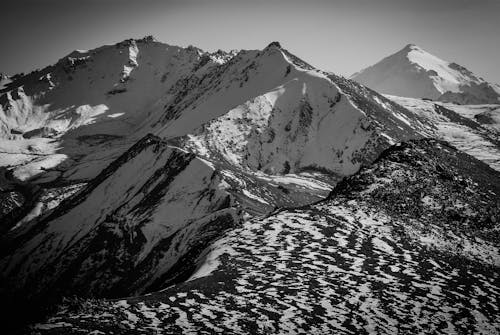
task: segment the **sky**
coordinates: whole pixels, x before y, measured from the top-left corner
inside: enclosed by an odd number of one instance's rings
[[[52,64],[75,49],[91,49],[106,44],[112,44],[128,38],[139,38],[151,34],[164,43],[182,46],[193,45],[208,51],[239,49],[261,49],[273,41],[279,41],[283,47],[318,68],[346,76],[372,64],[412,43],[443,59],[456,62],[489,81],[500,83],[500,0],[204,0],[2,0],[2,12],[0,22],[0,72],[11,74],[26,72]]]

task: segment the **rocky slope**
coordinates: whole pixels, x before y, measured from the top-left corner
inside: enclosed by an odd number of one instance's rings
[[[500,96],[500,86],[487,82],[460,65],[442,60],[413,44],[409,44],[403,49],[373,65],[352,75],[352,79],[381,93],[414,98],[425,98],[447,102],[453,102],[461,104],[498,104]]]
[[[111,164],[81,190],[41,217],[16,226],[2,240],[0,268],[2,287],[0,293],[4,298],[11,297],[23,305],[45,305],[65,295],[74,295],[118,297],[160,288],[186,277],[194,266],[193,261],[208,244],[225,230],[239,223],[241,219],[240,210],[234,206],[234,200],[225,189],[228,185],[223,181],[223,177],[208,163],[183,150],[168,146],[160,138],[150,135],[143,138]]]
[[[459,105],[451,103],[444,103],[444,106],[467,118],[469,118],[479,123],[484,127],[491,130],[496,132],[500,132],[500,105],[498,104],[467,105]]]
[[[392,334],[397,332],[430,333],[477,333],[492,334],[500,331],[498,301],[499,262],[500,174],[481,162],[441,142],[433,140],[419,140],[393,146],[384,152],[376,162],[338,185],[327,200],[305,207],[281,210],[263,219],[254,219],[231,231],[209,248],[205,261],[188,281],[150,295],[116,301],[89,301],[68,303],[47,321],[33,327],[33,331],[50,334],[112,331],[117,334],[223,332],[236,333],[337,333],[348,334],[369,333]]]
[[[475,120],[480,123],[487,128],[493,129],[494,130],[500,133],[500,106],[496,105],[491,105],[484,108],[487,110],[485,110],[480,113],[474,115]]]
[[[500,134],[495,126],[494,118],[497,112],[493,105],[457,105],[449,103],[445,103],[429,101],[419,99],[390,96],[387,97],[419,116],[427,119],[433,126],[428,128],[428,136],[445,140],[455,146],[459,149],[483,161],[496,170],[500,170]],[[494,119],[487,121],[487,115]]]

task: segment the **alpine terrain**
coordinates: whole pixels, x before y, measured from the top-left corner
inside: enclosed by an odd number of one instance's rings
[[[416,98],[423,98],[461,104],[500,104],[500,86],[487,82],[459,64],[442,60],[419,47],[413,44],[409,44],[401,50],[383,59],[374,65],[353,74],[350,78],[381,93]]]
[[[11,332],[45,334],[311,333],[500,333],[500,160],[499,103],[500,89],[455,64],[449,64],[412,45],[353,77],[354,81],[313,67],[274,42],[261,50],[205,51],[192,46],[185,48],[164,44],[150,36],[92,49],[75,51],[51,65],[27,74],[1,75],[0,92],[0,296],[7,310],[4,323]]]

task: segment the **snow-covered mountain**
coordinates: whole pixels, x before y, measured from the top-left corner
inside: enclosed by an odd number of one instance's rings
[[[21,290],[31,276],[47,287],[61,275],[53,270],[46,280],[39,280],[40,272],[63,250],[72,250],[73,241],[90,238],[83,228],[95,233],[108,222],[110,213],[129,206],[128,194],[106,185],[107,192],[118,193],[112,205],[103,203],[103,191],[87,193],[106,171],[119,164],[129,145],[146,132],[153,132],[172,145],[197,155],[219,171],[227,186],[226,190],[248,214],[266,214],[278,206],[291,206],[309,203],[325,197],[338,180],[357,171],[361,165],[372,163],[381,151],[397,142],[421,136],[415,129],[423,129],[425,120],[376,93],[341,78],[315,69],[274,42],[262,50],[209,54],[193,47],[185,49],[165,45],[149,39],[131,40],[91,51],[65,57],[55,65],[13,81],[2,97],[8,100],[5,110],[5,137],[1,145],[11,148],[26,148],[28,152],[6,153],[14,158],[3,187],[11,192],[10,200],[20,193],[26,198],[25,209],[10,215],[7,238],[13,247],[5,252],[15,258],[6,261],[4,274],[15,279]],[[70,184],[83,189],[65,202],[61,196],[49,207],[40,193],[46,196],[51,188]],[[89,198],[88,212],[92,206],[100,209],[81,222],[75,219],[69,206],[83,194]],[[86,267],[83,277],[98,295],[116,289],[108,287],[102,289],[90,279],[95,267]],[[40,253],[37,267],[30,265],[40,237],[47,253]],[[124,180],[121,186],[137,187],[142,180]],[[135,289],[130,284],[128,294],[147,289],[148,284],[143,283]],[[124,221],[141,226],[143,221],[133,215]],[[25,195],[26,185],[37,185],[37,193]],[[81,261],[87,251],[70,252]],[[35,152],[40,157],[26,162],[21,160]],[[112,169],[117,185],[124,176]],[[99,106],[99,115],[94,107],[89,107],[87,114],[81,112],[82,106]],[[193,219],[188,214],[178,225],[184,226]],[[146,163],[169,157],[165,152],[162,157],[145,159]],[[42,74],[52,82],[33,80]],[[75,222],[71,230],[63,222]],[[58,217],[62,208],[70,213]],[[47,232],[37,230],[47,225]],[[135,245],[140,251],[147,246]],[[174,198],[163,201],[176,203]],[[41,237],[46,234],[51,237],[47,240]],[[121,257],[128,253],[120,249]],[[154,178],[146,174],[140,178]],[[196,185],[203,190],[206,185]]]
[[[227,60],[232,54],[221,52],[205,53],[194,47],[182,48],[163,44],[149,37],[139,40],[127,40],[114,45],[101,47],[90,51],[75,51],[53,65],[26,75],[15,77],[0,94],[0,137],[11,141],[2,141],[1,156],[3,165],[23,165],[23,169],[13,172],[18,179],[27,180],[37,176],[44,182],[58,178],[74,180],[91,178],[136,141],[151,131],[151,118],[163,113],[165,103],[179,90],[181,83],[189,77],[201,77],[213,67]],[[89,165],[89,161],[102,163]]]
[[[210,54],[192,46],[185,48],[177,47],[158,42],[152,36],[137,40],[126,40],[115,45],[105,46],[92,50],[77,50],[62,58],[55,64],[29,74],[13,77],[2,91],[2,110],[0,121],[0,135],[4,138],[14,139],[40,137],[53,137],[73,131],[72,137],[96,134],[112,133],[119,136],[137,128],[154,111],[159,99],[168,97],[169,93],[180,80],[190,76],[202,76],[214,66],[223,63],[234,55],[220,51]]]
[[[401,50],[383,59],[374,65],[352,75],[352,79],[381,93],[405,97],[424,98],[462,104],[498,104],[500,100],[500,86],[487,82],[460,65],[442,60],[419,47],[413,44],[409,44]]]
[[[54,65],[24,76],[17,76],[2,92],[2,138],[0,142],[3,171],[1,187],[6,206],[2,207],[2,265],[3,295],[27,302],[49,302],[62,296],[76,294],[118,297],[166,287],[194,269],[198,257],[209,241],[240,220],[240,211],[253,216],[266,214],[277,207],[304,205],[324,198],[339,180],[376,159],[383,150],[400,141],[420,137],[427,121],[378,94],[352,82],[314,68],[273,42],[262,50],[207,53],[193,47],[184,48],[174,47],[146,38],[141,40],[130,40],[89,51],[76,51]]]
[[[227,175],[239,175],[233,186],[254,184],[270,186],[266,191],[251,192],[251,185],[241,202],[249,202],[261,212],[269,211],[277,205],[293,205],[298,201],[305,203],[325,196],[338,178],[353,173],[363,164],[375,159],[379,152],[395,142],[420,136],[416,130],[422,128],[422,120],[376,93],[348,84],[341,78],[317,70],[274,43],[262,50],[207,53],[193,47],[184,48],[174,47],[147,38],[139,40],[131,40],[89,51],[76,51],[54,65],[16,79],[4,90],[0,99],[5,101],[1,111],[4,141],[0,141],[1,163],[11,171],[11,178],[19,184],[57,184],[80,183],[90,180],[134,143],[147,134],[152,133],[192,150],[207,159],[219,161],[221,157],[228,162]],[[252,117],[241,118],[241,110],[250,110],[260,121]],[[228,118],[219,127],[224,127],[224,133],[219,136],[215,125]],[[249,182],[242,181],[241,173],[252,175]],[[278,178],[283,174],[293,174],[288,179]],[[322,179],[310,174],[323,174]],[[199,143],[206,147],[197,149]]]
[[[332,190],[343,186],[351,175],[365,181],[363,171],[384,172],[362,190],[352,190],[361,198],[383,184],[400,186],[457,166],[447,161],[458,155],[483,172],[479,177],[471,170],[458,168],[451,186],[445,179],[441,186],[449,194],[478,190],[478,199],[460,199],[456,206],[463,215],[482,211],[496,190],[497,172],[438,141],[411,142],[424,136],[445,139],[494,167],[499,161],[492,158],[499,151],[497,133],[432,101],[414,106],[407,100],[380,94],[356,82],[316,69],[274,42],[261,50],[205,52],[195,47],[182,48],[161,43],[149,37],[139,40],[129,40],[88,51],[75,51],[53,65],[31,73],[8,77],[0,94],[0,235],[0,298],[15,302],[11,309],[14,318],[31,305],[35,314],[70,295],[116,298],[165,290],[180,290],[201,279],[199,293],[214,286],[203,279],[214,264],[222,264],[219,256],[237,249],[216,240],[226,233],[267,252],[280,254],[273,228],[302,236],[313,223],[292,217],[290,223],[275,211],[280,208],[299,208],[325,199]],[[360,211],[388,210],[379,203],[371,209],[354,209],[343,216],[333,205],[331,214],[306,206],[311,216],[339,216],[354,231],[365,223],[350,220]],[[482,140],[471,150],[443,129],[448,124]],[[309,246],[337,237],[335,221],[328,223],[323,238],[313,234]],[[429,163],[429,169],[401,178],[408,160],[420,167]],[[236,253],[235,264],[244,269],[250,264],[261,264]],[[386,167],[384,156],[407,149]],[[222,278],[231,286],[230,280],[237,269],[230,267]],[[487,252],[496,252],[497,240],[488,238]],[[429,213],[445,224],[451,216]],[[397,203],[397,195],[387,195],[387,206]],[[440,206],[446,213],[455,195]],[[493,189],[484,186],[483,177],[493,181]],[[396,227],[404,227],[407,221],[398,216]],[[432,155],[440,157],[446,162],[440,166]],[[350,206],[350,201],[343,199],[343,206]],[[469,183],[469,177],[482,184]],[[475,200],[470,206],[460,203]],[[420,223],[425,219],[411,216]],[[498,228],[491,222],[491,232]]]

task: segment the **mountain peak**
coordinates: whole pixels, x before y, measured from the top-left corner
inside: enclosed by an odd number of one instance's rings
[[[272,42],[264,49],[275,48],[281,49],[282,47],[280,43],[281,42],[275,41]]]
[[[426,98],[463,104],[481,104],[498,103],[500,99],[500,91],[493,85],[486,82],[462,66],[443,60],[411,42],[399,51],[383,59],[377,63],[353,75],[352,79],[381,93],[399,96],[417,98]]]
[[[148,36],[144,36],[142,39],[138,39],[135,41],[139,42],[150,43],[155,42],[159,42],[158,38],[157,40],[153,35],[146,35]]]
[[[406,45],[404,49],[411,49],[420,48],[419,46],[413,43],[410,43]]]
[[[421,47],[413,43],[409,43],[402,49],[401,50],[399,53],[407,54],[413,51],[415,51],[430,54]]]

